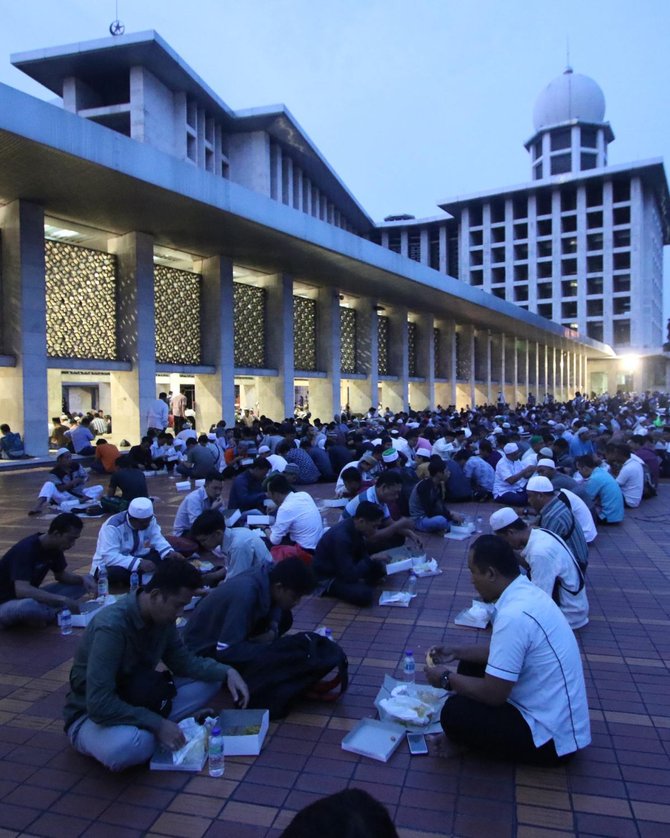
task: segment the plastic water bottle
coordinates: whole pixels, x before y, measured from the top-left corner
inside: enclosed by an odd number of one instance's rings
[[[412,650],[407,650],[405,654],[403,670],[403,680],[408,683],[414,683],[415,679],[416,665]]]
[[[481,516],[477,516],[476,519],[475,524],[476,528],[476,532],[480,534],[483,533],[484,529],[484,524],[483,517]]]
[[[212,730],[209,738],[208,757],[208,769],[210,777],[221,777],[224,773],[225,764],[224,763],[224,739],[218,726]]]
[[[99,602],[104,602],[109,593],[108,573],[105,565],[102,563],[98,569],[98,588],[97,592],[98,594],[97,598]]]
[[[333,636],[332,629],[331,629],[327,627],[324,630],[324,637],[332,641],[333,641]]]
[[[72,614],[68,608],[63,608],[58,615],[58,622],[60,627],[61,635],[67,636],[72,634]]]
[[[416,597],[417,593],[417,578],[413,572],[409,575],[406,586],[406,591],[410,596],[412,598]]]
[[[135,570],[131,572],[130,579],[130,592],[133,593],[138,589],[139,585],[139,573]]]

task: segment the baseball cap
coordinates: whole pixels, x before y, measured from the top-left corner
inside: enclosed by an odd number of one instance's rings
[[[490,516],[489,523],[493,533],[508,527],[520,518],[515,511],[509,507],[504,507],[496,511]]]
[[[544,493],[553,492],[554,490],[552,483],[547,477],[535,475],[528,480],[526,487],[526,492],[533,492]]]
[[[131,501],[128,508],[128,514],[132,517],[140,519],[147,519],[152,517],[154,513],[152,501],[148,498],[140,497]]]
[[[503,452],[506,454],[510,454],[519,451],[518,444],[511,442],[506,444],[503,448]]]

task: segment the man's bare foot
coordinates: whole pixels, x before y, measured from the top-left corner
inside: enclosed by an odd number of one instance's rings
[[[458,757],[466,753],[467,749],[452,742],[443,734],[431,734],[426,736],[426,740],[430,756],[446,759],[450,759]]]

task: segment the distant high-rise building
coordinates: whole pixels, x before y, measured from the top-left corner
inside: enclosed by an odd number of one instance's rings
[[[614,390],[618,387],[666,387],[668,359],[661,350],[665,335],[663,319],[663,247],[670,242],[669,192],[663,162],[658,159],[609,166],[608,147],[615,137],[605,117],[605,96],[595,81],[568,68],[540,93],[533,110],[534,133],[525,145],[531,157],[531,182],[460,197],[439,203],[450,216],[413,221],[395,221],[379,225],[374,238],[381,244],[587,336],[613,346],[620,359],[589,364],[589,388],[597,391]]]

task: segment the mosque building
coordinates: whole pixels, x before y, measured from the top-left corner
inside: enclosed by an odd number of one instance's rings
[[[663,247],[670,242],[669,194],[663,163],[660,159],[609,165],[608,147],[615,137],[605,117],[605,96],[595,81],[568,68],[540,93],[533,110],[534,134],[524,144],[531,157],[531,183],[446,200],[438,205],[447,215],[420,221],[401,217],[378,226],[374,241],[531,312],[565,326],[572,331],[613,346],[618,358],[606,360],[592,359],[586,385],[589,391],[668,389],[668,362],[670,358],[662,349],[666,337],[663,320]]]
[[[0,325],[0,418],[24,433],[30,454],[46,453],[48,417],[61,414],[64,402],[73,410],[97,407],[112,414],[115,434],[135,441],[143,430],[147,408],[159,390],[185,391],[201,429],[223,417],[232,423],[236,404],[279,419],[292,414],[296,401],[305,400],[313,415],[326,420],[346,404],[356,413],[380,403],[394,410],[495,402],[500,393],[511,403],[551,393],[560,401],[585,388],[615,387],[609,369],[623,348],[651,355],[660,348],[661,253],[668,236],[667,185],[660,160],[612,168],[605,159],[612,133],[604,118],[604,100],[595,83],[573,74],[553,83],[537,102],[535,135],[529,141],[534,179],[530,185],[444,202],[439,219],[374,223],[285,106],[233,111],[155,32],[144,32],[15,55],[11,62],[57,97],[49,103],[0,84],[0,278],[3,304]]]

